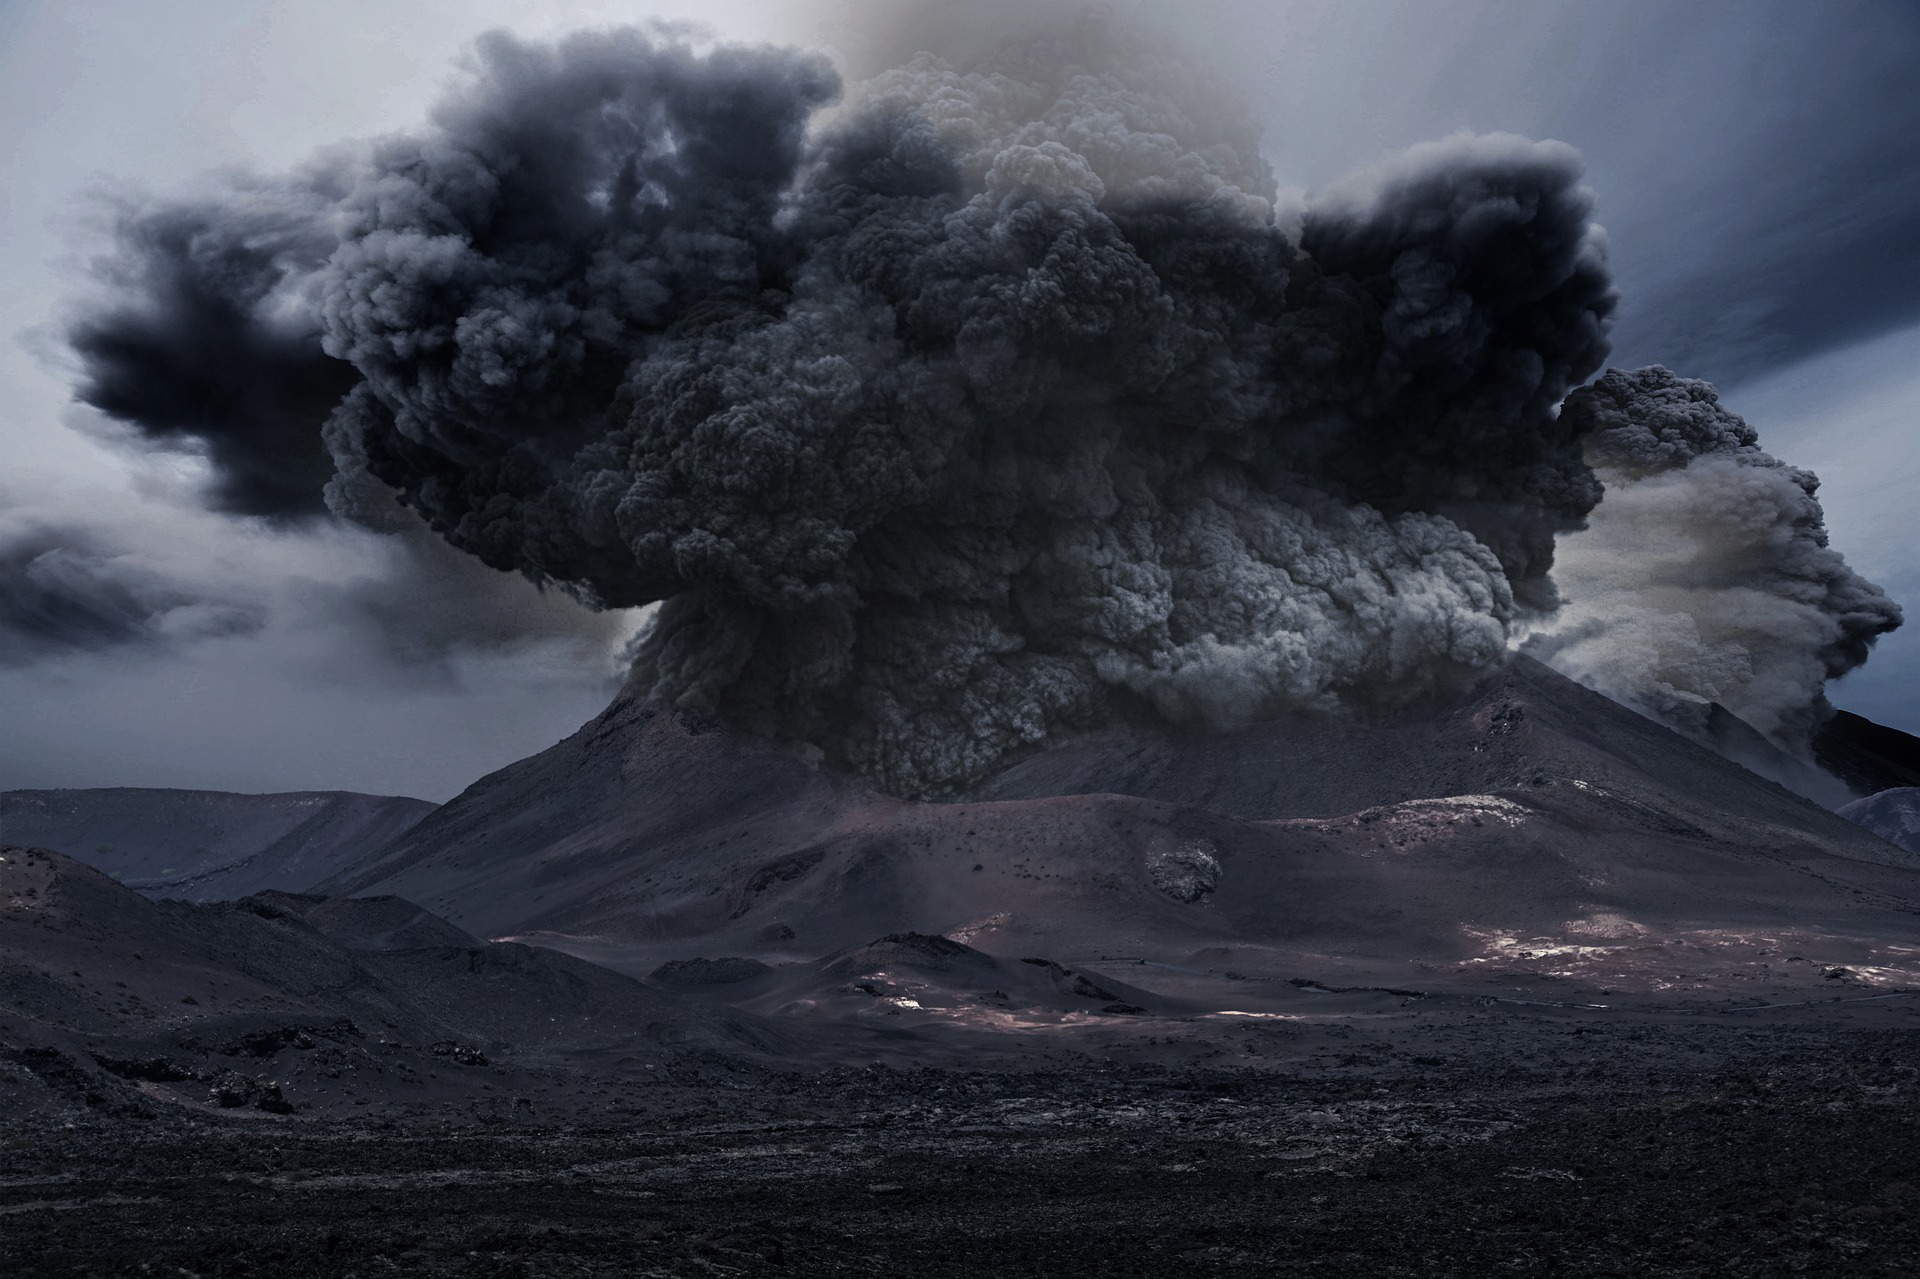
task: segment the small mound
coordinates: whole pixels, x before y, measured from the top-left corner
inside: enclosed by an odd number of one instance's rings
[[[648,975],[650,980],[666,985],[692,987],[735,984],[751,980],[771,971],[769,966],[757,960],[739,957],[723,957],[715,959],[696,957],[663,963]]]
[[[944,936],[913,932],[904,932],[881,937],[871,946],[892,945],[932,956],[945,957],[976,956],[982,958],[988,958],[985,954],[965,944]]]
[[[852,973],[867,974],[889,969],[904,969],[926,974],[943,974],[959,969],[975,971],[995,969],[999,963],[991,955],[944,936],[915,932],[903,932],[882,936],[869,943],[830,955],[820,962],[820,972],[833,978]]]

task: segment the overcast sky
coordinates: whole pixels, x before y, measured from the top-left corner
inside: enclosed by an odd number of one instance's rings
[[[485,771],[550,744],[605,705],[633,619],[600,617],[482,569],[447,565],[441,590],[396,589],[396,563],[442,565],[437,548],[331,528],[275,529],[202,511],[194,459],[128,452],[93,411],[74,406],[59,321],[85,289],[114,198],[187,193],[212,169],[284,169],[330,144],[416,125],[475,35],[496,26],[535,36],[652,18],[699,18],[724,36],[821,46],[855,76],[910,51],[920,37],[989,32],[1013,5],[908,6],[835,0],[812,3],[321,2],[0,0],[0,361],[0,786],[166,785],[245,790],[342,788],[444,799]],[[1623,295],[1613,361],[1710,378],[1778,456],[1819,472],[1835,546],[1912,609],[1920,600],[1914,491],[1920,467],[1920,92],[1920,5],[1889,3],[1281,3],[1184,5],[1181,32],[1246,93],[1282,184],[1311,190],[1387,152],[1464,129],[1560,138],[1585,154]],[[1831,690],[1838,705],[1920,733],[1920,623],[1886,640],[1870,665]],[[86,615],[47,617],[5,577],[8,556],[48,555],[38,571],[63,574]]]

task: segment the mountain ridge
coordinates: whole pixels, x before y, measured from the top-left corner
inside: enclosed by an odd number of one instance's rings
[[[439,806],[416,798],[324,790],[258,794],[166,788],[85,788],[0,791],[0,841],[51,848],[97,868],[150,897],[171,896],[203,901],[233,899],[266,889],[302,890],[392,841]]]

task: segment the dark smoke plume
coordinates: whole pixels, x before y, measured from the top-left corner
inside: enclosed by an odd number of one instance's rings
[[[1713,386],[1655,366],[1632,372],[1613,370],[1567,397],[1562,416],[1586,442],[1586,455],[1607,488],[1588,530],[1562,542],[1556,575],[1567,604],[1526,647],[1563,672],[1698,737],[1703,735],[1712,703],[1722,705],[1794,755],[1807,758],[1811,734],[1828,712],[1823,685],[1866,662],[1873,641],[1901,624],[1901,611],[1878,586],[1856,574],[1829,544],[1815,476],[1762,452],[1755,429],[1723,407]]]
[[[202,439],[235,507],[269,474],[293,510],[319,487],[302,448],[325,419],[334,511],[377,524],[397,497],[459,549],[611,607],[666,601],[634,669],[639,691],[820,752],[900,794],[946,794],[1057,733],[1144,711],[1188,722],[1390,705],[1496,664],[1524,615],[1551,606],[1554,537],[1580,524],[1601,493],[1559,400],[1601,366],[1614,297],[1576,155],[1560,144],[1467,135],[1411,150],[1300,210],[1281,210],[1247,118],[1182,61],[1092,18],[961,67],[925,55],[858,88],[830,114],[841,87],[820,58],[769,49],[712,49],[632,31],[576,36],[550,48],[489,36],[473,84],[441,105],[427,131],[373,147],[355,168],[129,224],[132,302],[88,321],[75,336],[92,376],[82,395],[151,432]],[[201,353],[235,352],[215,378]]]
[[[223,202],[123,213],[119,230],[121,255],[104,268],[118,303],[76,325],[69,336],[86,369],[78,396],[154,444],[203,448],[214,468],[213,506],[237,514],[288,518],[324,513],[321,490],[334,468],[314,429],[359,379],[352,369],[322,352],[317,318],[308,300],[293,295],[338,244],[327,225],[325,189],[263,184]]]

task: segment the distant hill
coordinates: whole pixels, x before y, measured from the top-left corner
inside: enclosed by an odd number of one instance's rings
[[[438,807],[424,800],[333,791],[259,794],[152,788],[101,788],[0,791],[0,842],[54,849],[105,872],[144,895],[203,901],[236,899],[268,888],[299,892],[407,832]]]
[[[1901,787],[1888,789],[1846,805],[1839,810],[1839,815],[1907,851],[1920,854],[1920,787]]]

